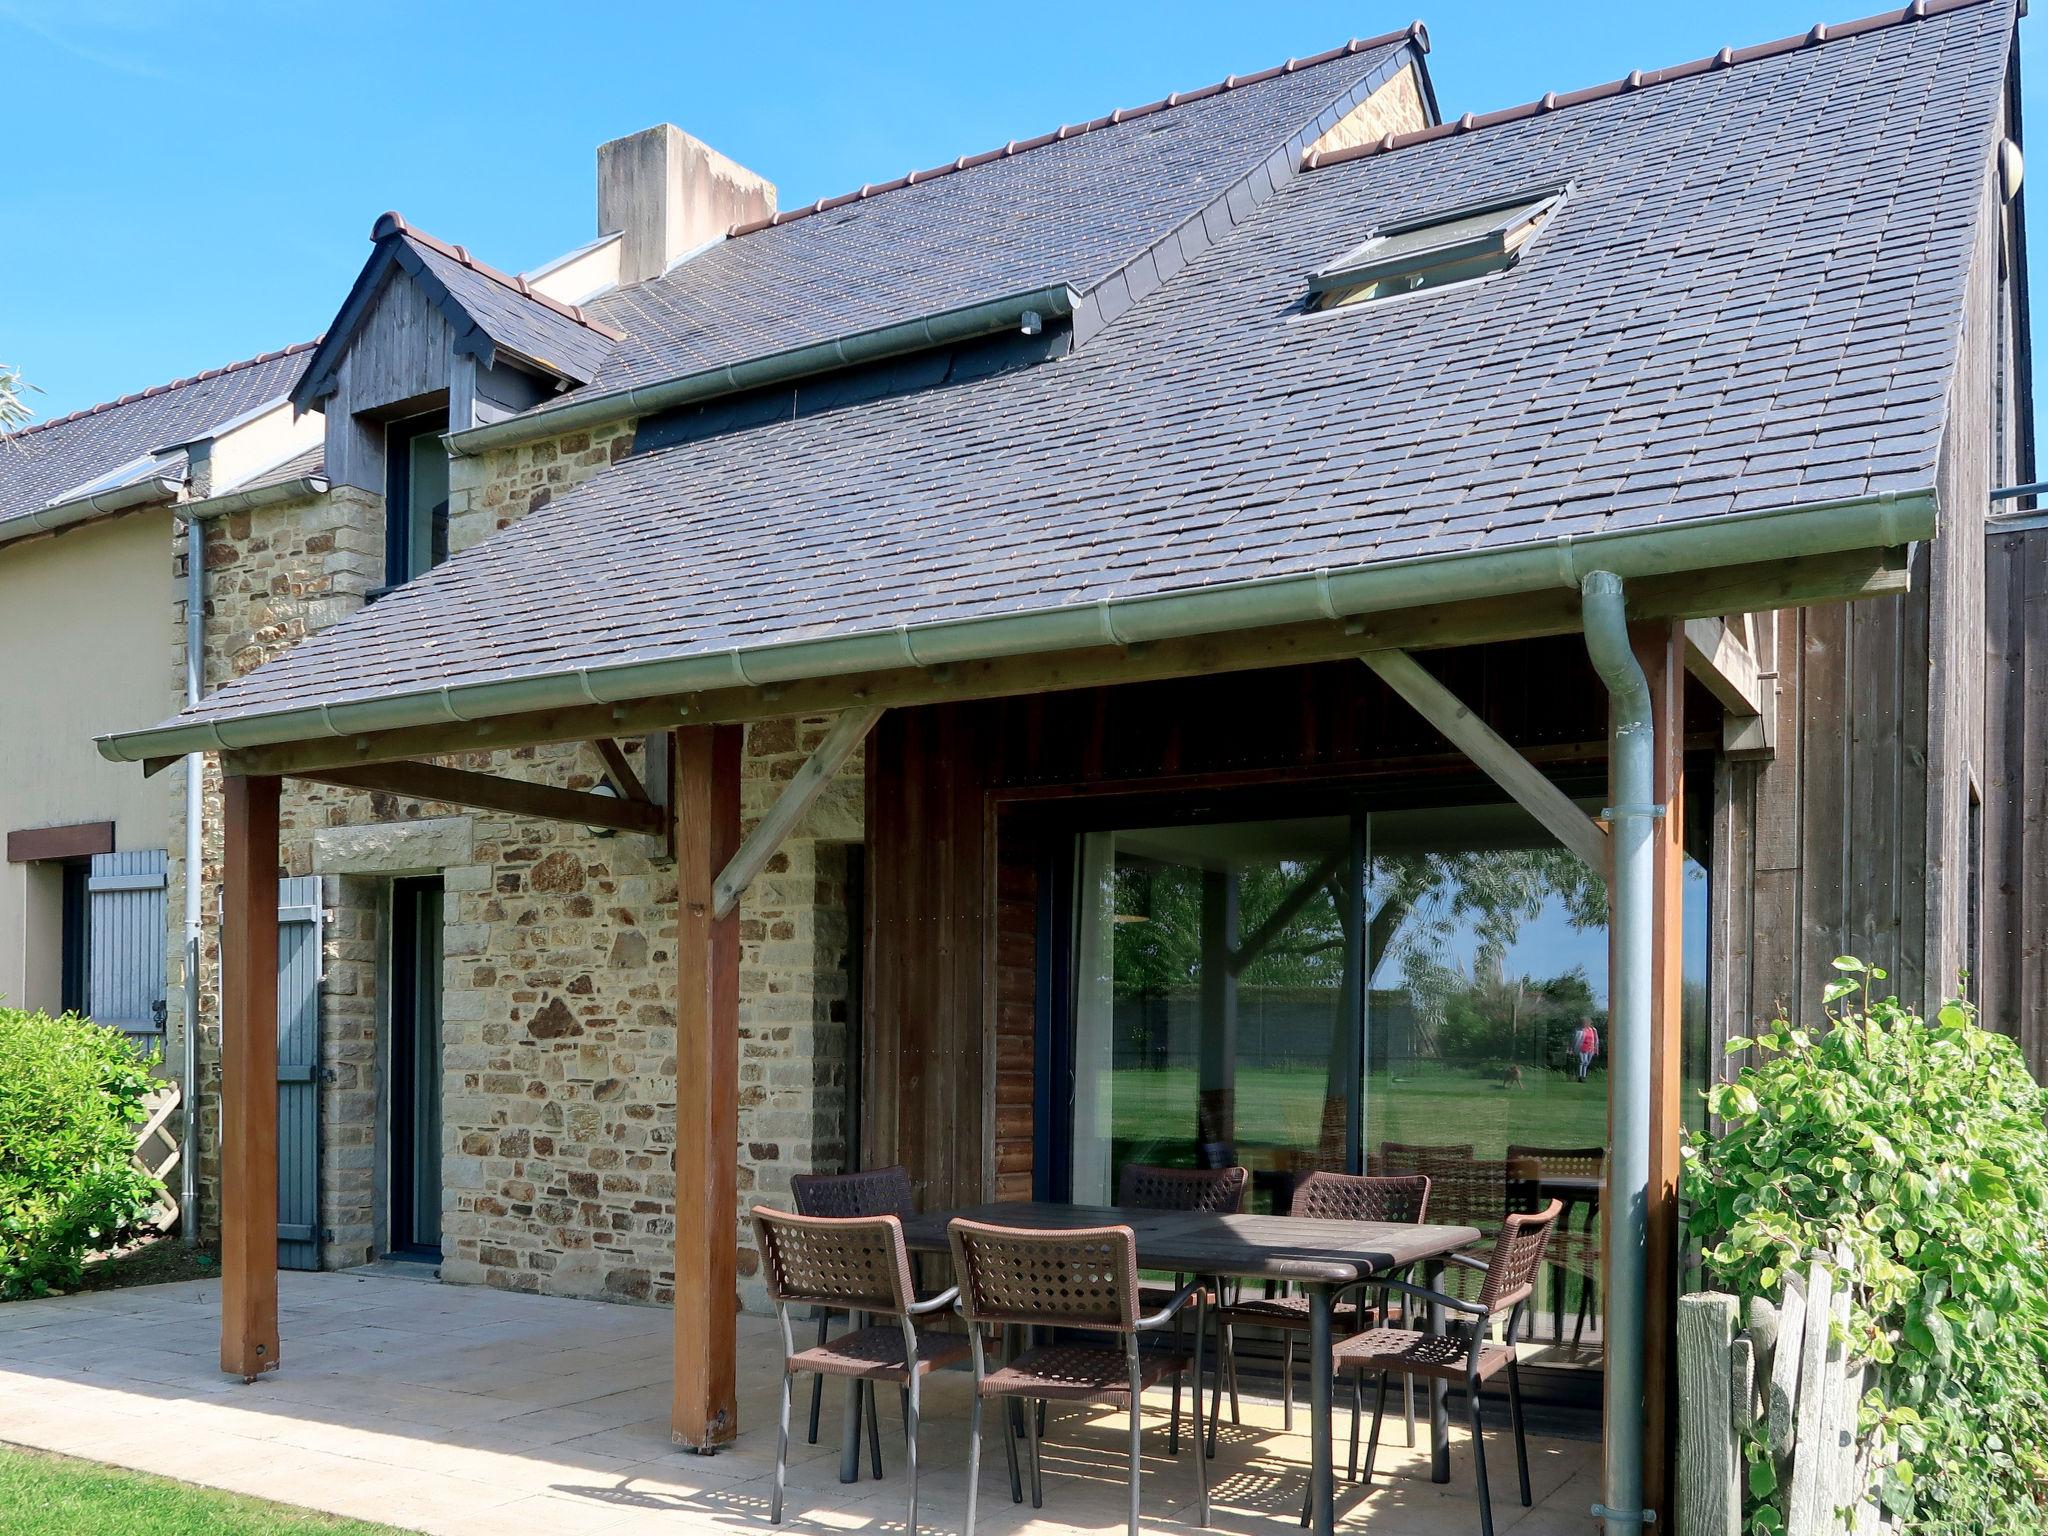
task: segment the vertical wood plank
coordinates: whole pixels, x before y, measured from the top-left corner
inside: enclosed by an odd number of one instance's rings
[[[277,1051],[279,778],[228,776],[223,795],[222,1070],[221,1097],[222,1370],[251,1380],[279,1364],[277,1265],[278,1137]]]
[[[1731,1367],[1738,1302],[1733,1296],[1709,1293],[1685,1298],[1679,1306],[1677,1339],[1682,1383],[1678,1536],[1737,1536],[1741,1528],[1740,1457],[1735,1427],[1738,1404],[1731,1401],[1735,1372]]]
[[[1650,1145],[1645,1282],[1644,1506],[1657,1512],[1659,1523],[1671,1522],[1678,1434],[1677,1305],[1679,1285],[1678,1178],[1682,1109],[1683,1037],[1684,701],[1686,681],[1683,624],[1638,625],[1631,632],[1636,654],[1651,689],[1656,749],[1655,795],[1664,812],[1656,830],[1653,873],[1654,899]]]
[[[737,1198],[738,911],[714,918],[713,883],[740,843],[741,726],[698,726],[675,731],[673,787],[678,879],[676,1057],[677,1091],[673,1437],[678,1443],[701,1453],[730,1441],[736,1436]]]

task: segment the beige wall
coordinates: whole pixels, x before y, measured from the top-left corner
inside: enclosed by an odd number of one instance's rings
[[[97,755],[92,737],[116,729],[138,729],[159,721],[178,707],[171,610],[174,525],[168,513],[151,509],[0,548],[0,831],[112,820],[119,850],[168,847],[171,805],[181,790],[181,768],[145,780],[133,766],[114,766]],[[11,1005],[54,1008],[57,1004],[57,879],[32,866],[0,862],[0,999]]]

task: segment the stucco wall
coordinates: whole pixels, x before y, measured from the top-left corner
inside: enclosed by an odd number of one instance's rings
[[[182,792],[182,767],[145,780],[135,768],[106,763],[92,745],[97,734],[152,725],[176,709],[179,698],[172,664],[171,549],[176,534],[169,513],[151,509],[0,547],[0,823],[0,831],[98,821],[114,822],[117,850],[167,848],[172,804]],[[0,998],[10,1005],[54,1008],[59,1005],[57,879],[32,866],[0,863]]]

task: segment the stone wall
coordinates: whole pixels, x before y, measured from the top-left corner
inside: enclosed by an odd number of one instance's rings
[[[543,1293],[668,1302],[673,1288],[675,919],[672,858],[656,840],[287,782],[282,808],[284,873],[321,875],[327,920],[322,991],[322,1218],[328,1267],[357,1264],[386,1250],[381,1193],[388,881],[397,874],[440,872],[444,882],[443,1278]],[[786,1197],[791,1173],[843,1164],[850,1002],[846,994],[848,845],[861,841],[862,764],[857,754],[741,902],[740,1203]],[[336,491],[312,501],[225,519],[208,531],[208,686],[240,674],[355,609],[382,574],[382,504],[355,491]],[[455,462],[451,500],[451,547],[475,544],[626,454],[629,424]],[[209,1231],[217,1209],[219,775],[207,760],[207,908],[202,962],[203,1206]],[[761,722],[747,731],[742,814],[757,820],[830,724],[830,718]],[[600,762],[585,744],[450,758],[456,766],[585,790],[600,781]],[[742,1290],[758,1301],[753,1259],[742,1226]],[[646,778],[645,746],[621,743]]]

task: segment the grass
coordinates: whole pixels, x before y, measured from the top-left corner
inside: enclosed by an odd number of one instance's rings
[[[260,1536],[282,1533],[320,1533],[324,1536],[402,1536],[396,1527],[363,1523],[85,1461],[0,1446],[0,1536]]]
[[[1500,1158],[1509,1144],[1567,1147],[1604,1145],[1607,1138],[1606,1073],[1597,1069],[1585,1084],[1556,1073],[1527,1069],[1521,1087],[1506,1087],[1496,1075],[1431,1066],[1395,1075],[1380,1071],[1369,1077],[1366,1102],[1368,1147],[1387,1141],[1414,1143],[1472,1142],[1477,1158]],[[1318,1144],[1328,1080],[1323,1068],[1240,1068],[1236,1078],[1236,1119],[1240,1154],[1267,1147],[1311,1150]],[[1113,1140],[1136,1149],[1190,1138],[1198,1090],[1194,1068],[1115,1070],[1110,1089]]]

